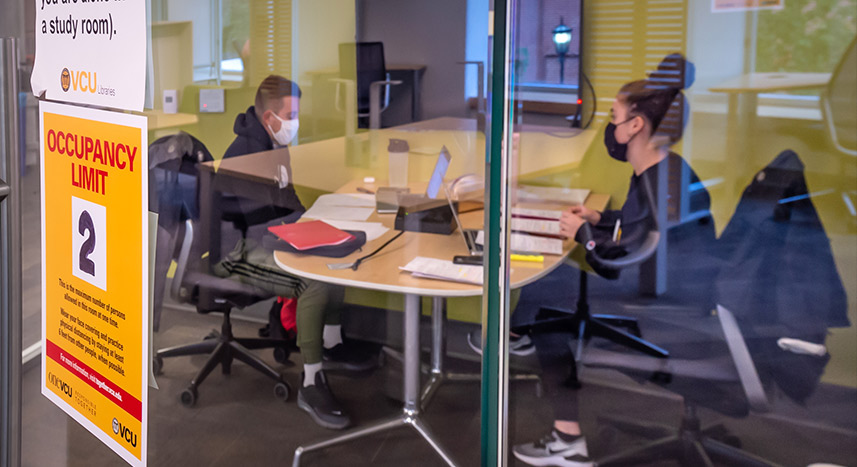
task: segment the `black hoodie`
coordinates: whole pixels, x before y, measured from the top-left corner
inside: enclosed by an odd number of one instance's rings
[[[288,223],[296,221],[305,210],[296,193],[293,186],[290,182],[276,197],[280,202],[278,206],[274,206],[273,199],[265,201],[254,199],[237,198],[225,197],[223,207],[225,211],[230,210],[230,206],[237,206],[244,215],[246,222],[250,225],[274,225],[284,222]],[[254,106],[250,106],[246,112],[237,116],[233,127],[236,137],[224,154],[224,158],[240,156],[274,149],[273,141],[256,115]],[[258,236],[247,233],[251,237]],[[250,229],[263,231],[265,229]]]
[[[259,120],[256,115],[254,106],[250,106],[246,112],[238,115],[235,120],[233,130],[236,135],[235,139],[225,152],[224,158],[232,157],[270,150],[274,148],[271,138],[262,124]]]

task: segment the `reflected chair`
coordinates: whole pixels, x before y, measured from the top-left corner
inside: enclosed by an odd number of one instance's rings
[[[712,282],[717,298],[717,327],[712,324],[710,316],[652,314],[662,322],[659,328],[677,326],[679,330],[665,333],[676,343],[667,346],[673,351],[669,360],[590,346],[583,360],[584,366],[613,368],[630,375],[646,378],[683,397],[684,412],[679,429],[620,417],[599,417],[616,427],[652,439],[649,443],[597,460],[600,466],[633,464],[667,456],[678,459],[685,465],[712,465],[711,460],[717,459],[729,465],[774,465],[765,460],[739,449],[740,441],[729,435],[721,425],[702,429],[696,407],[703,406],[732,417],[743,417],[751,412],[762,413],[770,410],[765,388],[777,387],[784,394],[799,403],[804,402],[818,385],[829,358],[823,346],[829,327],[849,327],[845,291],[835,266],[828,239],[809,196],[803,173],[804,165],[793,151],[785,150],[755,176],[744,191],[733,216],[710,253],[719,262],[719,270]],[[788,338],[792,343],[824,352],[818,356],[790,350],[780,338]],[[720,328],[721,336],[712,335],[709,330]]]
[[[854,110],[857,105],[857,37],[851,43],[834,71],[828,84],[821,94],[821,106],[827,131],[834,146],[844,154],[857,157],[857,115]]]
[[[403,83],[399,80],[391,80],[386,68],[383,42],[359,42],[357,43],[344,43],[339,45],[340,76],[344,78],[352,77],[352,72],[356,72],[356,108],[357,116],[363,118],[368,117],[370,130],[381,128],[381,113],[390,106],[390,86]],[[341,82],[336,81],[336,106],[340,103],[340,88]],[[346,91],[346,99],[353,98],[348,96]],[[383,86],[383,96],[380,90]]]
[[[679,428],[647,421],[643,422],[625,417],[603,416],[598,418],[619,429],[648,438],[650,442],[596,460],[600,467],[642,464],[664,458],[675,459],[688,466],[711,466],[713,458],[730,465],[765,466],[776,465],[733,445],[741,443],[728,435],[722,423],[703,428],[697,413],[697,407],[702,393],[715,403],[717,410],[733,416],[746,416],[749,412],[764,413],[769,411],[769,402],[752,357],[734,315],[727,309],[718,304],[716,318],[728,351],[712,356],[708,348],[704,352],[708,356],[701,358],[678,358],[660,359],[624,352],[610,351],[594,347],[589,349],[582,363],[588,367],[603,367],[617,369],[630,375],[648,377],[669,389],[678,380],[695,383],[685,387],[691,387],[683,401],[684,411]],[[741,396],[728,398],[730,391],[721,389],[722,384],[727,386],[740,383]],[[706,340],[702,333],[694,333],[688,329],[685,335],[696,344]],[[695,324],[704,329],[713,329],[709,317]]]

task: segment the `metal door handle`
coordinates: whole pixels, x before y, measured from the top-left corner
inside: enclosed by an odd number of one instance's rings
[[[7,184],[1,179],[0,180],[0,202],[1,202],[9,195],[11,191],[11,187]]]

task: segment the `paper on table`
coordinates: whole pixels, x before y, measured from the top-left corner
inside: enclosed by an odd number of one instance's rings
[[[527,253],[537,253],[562,255],[562,240],[556,238],[542,237],[524,234],[511,233],[511,247],[514,252]],[[479,231],[475,242],[480,245],[484,245],[484,231]]]
[[[360,207],[313,205],[308,211],[304,213],[302,217],[324,220],[366,221],[373,212],[373,208]]]
[[[511,230],[514,231],[530,232],[535,233],[553,235],[559,235],[560,231],[560,223],[555,220],[540,220],[534,219],[512,218],[511,221]]]
[[[313,207],[318,206],[338,206],[361,207],[365,207],[374,208],[376,204],[375,197],[373,194],[332,193],[319,196],[313,205]]]
[[[563,212],[559,210],[539,209],[531,209],[527,208],[513,207],[511,211],[512,216],[547,219],[552,219],[559,220]]]
[[[583,204],[591,191],[587,189],[577,189],[553,187],[540,187],[536,186],[520,185],[517,191],[517,196],[519,200],[530,201],[542,201],[557,202],[575,205]]]
[[[366,221],[373,212],[375,205],[375,199],[374,195],[368,194],[338,194],[327,194],[320,196],[309,210],[304,213],[302,217],[325,220]]]
[[[456,265],[452,261],[418,256],[399,269],[412,273],[413,276],[418,277],[481,285],[483,281],[483,270],[482,266],[465,265]]]
[[[325,220],[325,222],[341,230],[355,231],[362,231],[366,233],[366,240],[371,241],[377,239],[389,230],[389,228],[384,227],[382,223],[338,220]]]

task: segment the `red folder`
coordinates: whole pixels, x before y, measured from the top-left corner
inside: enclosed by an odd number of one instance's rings
[[[346,232],[336,228],[320,220],[288,224],[269,227],[268,230],[275,235],[288,243],[297,250],[301,251],[323,246],[327,246],[338,245],[354,238],[354,236]]]

